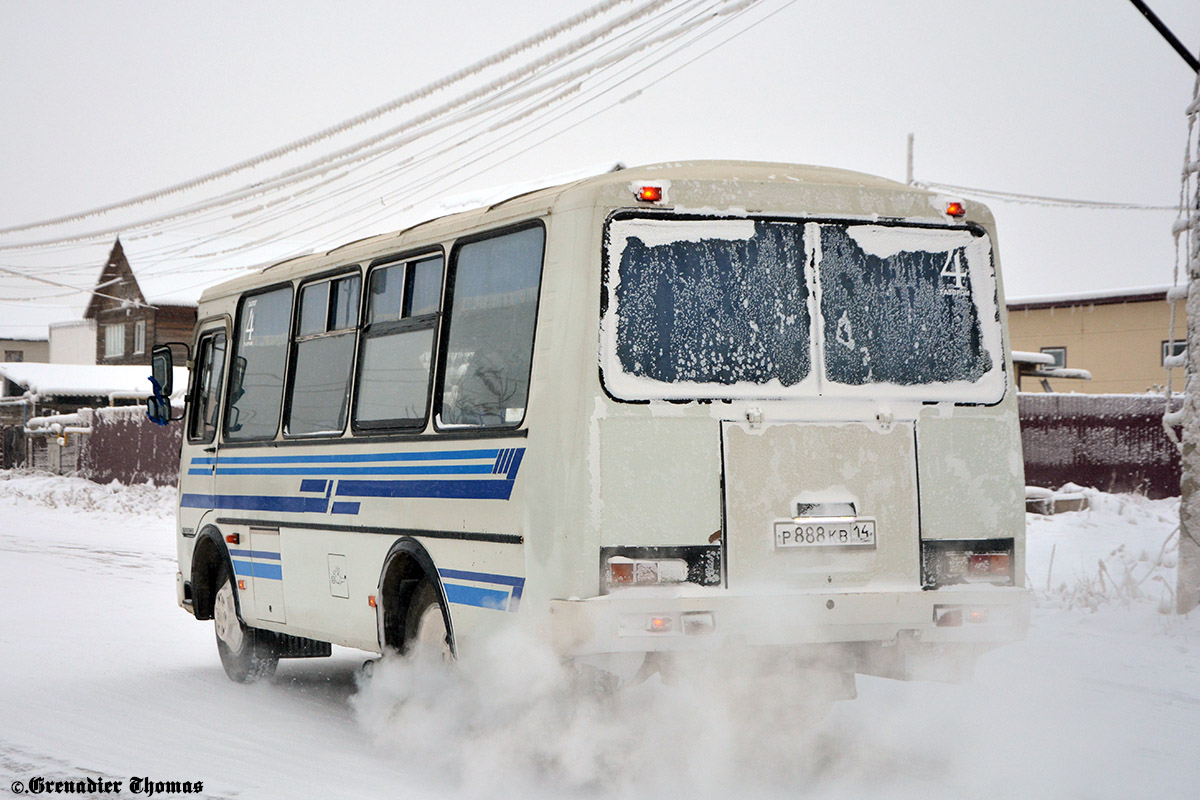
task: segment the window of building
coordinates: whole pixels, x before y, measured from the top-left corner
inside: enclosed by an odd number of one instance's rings
[[[285,364],[287,354],[292,301],[291,285],[244,297],[240,302],[235,337],[224,424],[225,436],[229,440],[267,439],[275,437],[281,413]]]
[[[1066,365],[1066,347],[1044,347],[1040,349],[1042,354],[1051,356],[1055,359],[1053,365],[1046,365],[1052,368],[1064,368]]]
[[[4,385],[4,396],[21,396],[24,392],[23,388],[11,381],[5,380]],[[24,360],[22,350],[4,350],[4,361],[8,363],[22,363]]]
[[[427,413],[433,358],[442,289],[443,261],[440,255],[378,266],[370,272],[365,326],[359,357],[359,368],[354,420],[356,429],[422,426]]]
[[[125,356],[125,324],[104,325],[104,358],[115,358]]]
[[[1182,355],[1186,350],[1186,341],[1175,341],[1162,341],[1162,359],[1161,363],[1165,366],[1165,362],[1168,357]]]
[[[133,350],[134,354],[141,354],[145,352],[146,324],[145,320],[140,320],[135,323],[134,332],[134,345]]]
[[[294,341],[293,366],[288,401],[286,432],[291,435],[324,434],[340,434],[345,427],[357,332],[361,277],[355,273],[304,285],[300,292],[297,333]]]
[[[438,424],[443,427],[518,426],[524,419],[528,395],[545,230],[537,225],[459,245],[452,260],[447,284],[448,330],[443,334],[444,352],[440,359],[441,392]]]

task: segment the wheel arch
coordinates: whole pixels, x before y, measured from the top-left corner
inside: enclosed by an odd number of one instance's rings
[[[445,591],[434,561],[424,546],[415,539],[405,536],[393,543],[384,560],[378,584],[377,621],[380,651],[397,650],[402,651],[407,637],[406,624],[407,611],[417,585],[423,580],[427,581],[437,593],[450,643],[451,653],[457,655],[453,624]]]
[[[194,547],[191,566],[191,580],[193,604],[196,620],[212,620],[216,593],[218,588],[216,583],[220,568],[223,564],[231,577],[234,573],[233,564],[221,532],[214,525],[207,525],[199,533]],[[239,617],[241,617],[239,592],[234,591],[234,598]]]

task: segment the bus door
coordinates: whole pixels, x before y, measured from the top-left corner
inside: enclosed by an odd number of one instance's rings
[[[181,470],[181,497],[179,513],[181,531],[184,537],[194,537],[203,525],[212,520],[205,519],[215,507],[214,500],[218,453],[217,448],[217,433],[222,383],[227,361],[227,335],[223,324],[219,323],[201,332],[197,345],[193,378],[189,395],[185,455]]]

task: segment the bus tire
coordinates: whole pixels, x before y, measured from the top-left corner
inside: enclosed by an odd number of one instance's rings
[[[414,658],[434,660],[449,664],[454,657],[438,589],[428,580],[422,580],[414,590],[409,606],[405,627],[406,637],[404,652]]]
[[[273,675],[278,665],[278,656],[269,633],[246,625],[240,619],[234,594],[233,580],[225,564],[218,568],[213,610],[214,626],[218,652],[224,671],[231,680],[240,683],[251,683]]]

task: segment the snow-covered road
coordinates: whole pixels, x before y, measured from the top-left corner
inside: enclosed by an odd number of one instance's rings
[[[283,662],[274,683],[247,687],[228,682],[219,665],[209,623],[197,623],[174,605],[173,489],[101,487],[82,480],[0,473],[0,792],[32,778],[122,780],[124,797],[134,776],[160,781],[201,781],[205,797],[584,797],[696,796],[1136,798],[1195,797],[1200,789],[1200,615],[1182,618],[1160,613],[1174,581],[1173,502],[1093,495],[1092,511],[1030,520],[1029,571],[1039,597],[1029,638],[985,657],[969,685],[906,683],[859,678],[859,697],[816,719],[780,685],[766,680],[749,691],[650,682],[604,703],[567,693],[543,654],[506,652],[450,676],[421,674],[390,666],[361,688],[355,676],[365,654],[336,649],[333,659]]]

